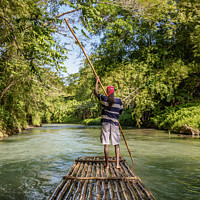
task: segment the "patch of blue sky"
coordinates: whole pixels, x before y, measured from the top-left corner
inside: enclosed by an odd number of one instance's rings
[[[80,68],[83,67],[86,58],[85,57],[79,45],[77,45],[75,41],[76,41],[72,34],[68,28],[65,22],[63,22],[61,30],[60,28],[60,33],[56,33],[55,36],[60,42],[61,44],[65,46],[68,51],[67,56],[69,58],[64,61],[64,65],[67,69],[67,73],[64,73],[64,76],[75,73],[79,72]],[[100,37],[98,36],[91,36],[89,32],[82,26],[78,13],[74,12],[74,13],[64,15],[60,19],[64,20],[65,17],[68,21],[71,27],[75,33],[77,37],[83,46],[83,47],[85,51],[88,56],[92,53],[92,43],[99,43],[100,41]],[[59,9],[59,13],[69,12],[70,11],[74,9],[68,6],[64,6]],[[86,38],[81,31],[82,28],[86,34],[90,38]]]

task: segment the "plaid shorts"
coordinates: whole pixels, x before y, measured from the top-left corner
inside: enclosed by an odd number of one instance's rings
[[[113,124],[107,122],[103,122],[102,124],[102,128],[100,137],[101,143],[105,145],[105,144],[109,145],[110,143],[110,138],[112,142],[112,145],[116,145],[120,144],[120,139],[119,126],[117,126]]]

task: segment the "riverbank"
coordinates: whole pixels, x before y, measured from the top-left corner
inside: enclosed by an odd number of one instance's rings
[[[200,136],[200,101],[196,102],[179,105],[172,107],[168,106],[163,110],[154,111],[151,115],[148,120],[142,122],[140,126],[142,128],[152,128],[162,130],[167,130],[168,132],[180,134],[192,135],[196,135]],[[92,118],[84,119],[79,117],[74,113],[69,115],[62,115],[62,117],[57,117],[51,118],[54,120],[47,121],[47,120],[42,123],[49,123],[72,124],[96,125],[101,125],[101,117]],[[14,122],[10,123],[3,123],[7,125],[12,124],[12,126],[2,129],[0,129],[0,137],[6,137],[21,132],[21,130],[33,128],[39,125],[26,125],[25,127]],[[125,110],[123,115],[119,117],[119,121],[122,126],[138,127],[135,119],[132,118],[132,111]],[[38,121],[42,121],[42,117],[41,119]],[[21,127],[23,128],[18,128]]]
[[[27,125],[27,126],[17,130],[13,130],[13,131],[8,133],[1,131],[0,132],[0,139],[6,137],[20,133],[24,130],[27,130],[32,129],[38,127],[42,127],[42,125]]]
[[[190,103],[174,106],[175,107],[167,107],[163,110],[155,111],[150,118],[148,122],[146,122],[147,126],[145,126],[146,129],[146,127],[151,128],[155,128],[161,130],[166,130],[169,132],[180,134],[192,135],[196,135],[200,136],[200,101],[196,102]],[[125,111],[123,116],[120,116],[119,121],[121,125],[130,126],[136,126],[136,122],[132,119],[132,114],[129,112]],[[99,125],[101,124],[100,119],[100,117],[93,119],[87,119],[83,121],[84,124],[89,125]],[[142,124],[141,127],[144,127]]]
[[[185,135],[200,136],[200,129],[194,128],[190,126],[186,125],[188,124],[184,124],[179,128],[181,129],[171,130],[167,129],[163,128],[164,129],[156,127],[155,126],[149,127],[148,128],[153,128],[161,130],[166,130],[170,133],[182,134]],[[101,117],[97,117],[99,118],[89,119],[81,120],[75,123],[73,123],[65,122],[68,124],[83,124],[89,126],[93,125],[97,125],[101,126]],[[22,130],[13,131],[13,132],[8,134],[4,132],[4,133],[0,131],[0,139],[13,135],[15,135],[22,132],[23,130],[27,130],[32,129],[38,127],[42,127],[42,125],[29,125],[25,128],[20,129]],[[129,120],[125,120],[123,117],[123,120],[119,120],[121,125],[124,126],[128,126],[133,128],[136,126],[133,126],[130,122],[130,118]],[[147,127],[140,127],[142,128],[146,128]],[[62,124],[64,123],[59,123]]]
[[[170,132],[171,132],[179,134],[193,135],[197,135],[200,136],[200,129],[195,128],[191,127],[186,124],[184,124],[179,128],[181,129],[174,130],[170,131],[172,130],[164,129],[159,129],[162,130],[168,130],[170,134]],[[97,118],[93,119],[87,119],[83,121],[83,124],[88,125],[101,125],[101,120],[100,118]],[[156,128],[154,127],[148,127],[151,128]],[[156,127],[157,129],[159,128],[157,127]],[[129,125],[130,127],[130,124]]]

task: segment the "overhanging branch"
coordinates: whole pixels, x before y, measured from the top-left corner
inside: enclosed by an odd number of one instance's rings
[[[57,19],[67,14],[69,14],[77,11],[81,9],[79,8],[76,9],[71,11],[70,11],[62,13],[56,16],[55,15],[55,19]],[[45,26],[49,25],[54,21],[50,21],[44,24]]]

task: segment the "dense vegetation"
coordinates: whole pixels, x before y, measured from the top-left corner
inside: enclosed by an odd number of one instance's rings
[[[187,124],[187,125],[197,129],[200,127],[200,114],[199,116],[200,108],[200,102],[195,102],[197,103],[188,103],[180,105],[178,105],[172,108],[171,107],[167,107],[164,111],[161,111],[154,117],[152,119],[156,126],[161,129],[170,129],[174,131],[174,132],[178,132],[180,128],[181,127],[185,124]]]
[[[0,101],[0,132],[10,134],[24,128],[29,124],[38,125],[43,122],[69,123],[76,123],[84,120],[88,124],[99,124],[100,107],[93,94],[95,79],[87,60],[78,73],[72,74],[65,78],[59,73],[68,69],[61,63],[66,59],[71,35],[66,30],[62,20],[66,15],[71,17],[70,22],[76,31],[79,27],[73,21],[80,22],[84,28],[81,33],[86,38],[96,36],[101,38],[100,43],[95,43],[93,53],[89,56],[104,86],[109,85],[114,85],[116,89],[116,95],[122,99],[126,110],[120,121],[126,125],[155,127],[173,130],[178,130],[184,123],[196,128],[200,128],[199,120],[192,120],[193,115],[196,119],[200,118],[199,111],[200,66],[200,24],[200,4],[198,0],[167,1],[161,0],[116,1],[110,0],[97,1],[83,0],[72,1],[64,0],[51,1],[33,0],[21,1],[17,0],[7,1],[2,0],[0,10],[0,77]],[[68,36],[69,44],[62,44],[55,38],[57,33]],[[59,8],[67,8],[65,13],[59,13]]]

